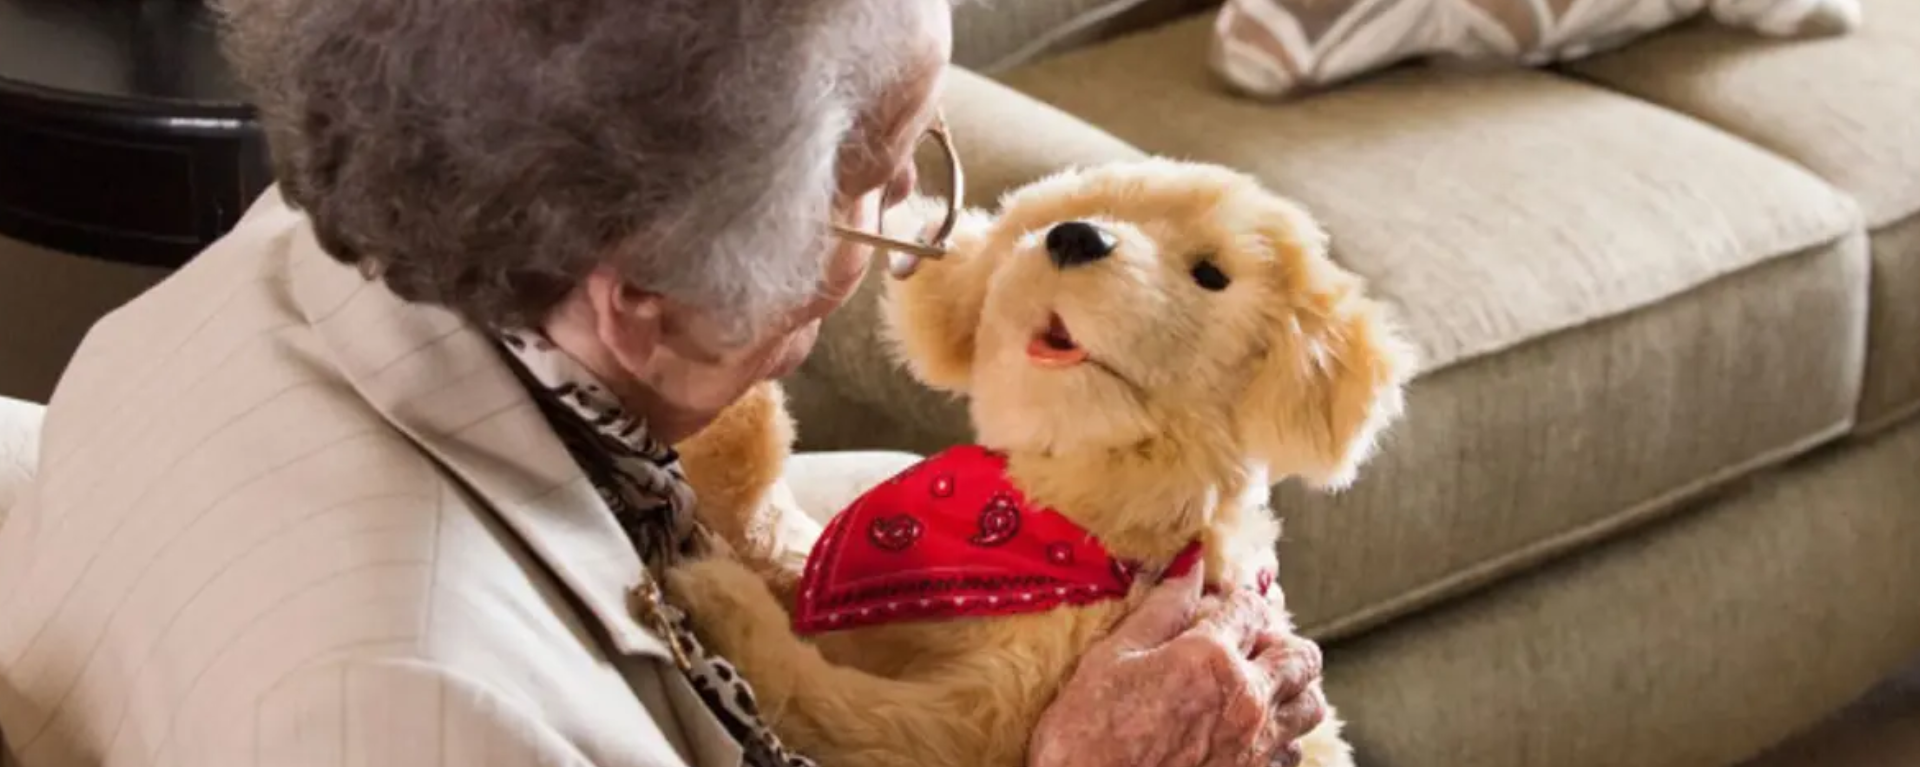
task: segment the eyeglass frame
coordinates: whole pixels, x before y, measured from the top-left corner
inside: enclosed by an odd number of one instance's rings
[[[943,113],[939,113],[918,141],[922,143],[931,138],[946,157],[950,187],[946,200],[947,208],[943,222],[929,242],[912,242],[830,223],[831,232],[842,238],[884,250],[903,253],[922,258],[937,259],[944,257],[948,251],[948,241],[959,220],[964,204],[965,181],[962,166]]]

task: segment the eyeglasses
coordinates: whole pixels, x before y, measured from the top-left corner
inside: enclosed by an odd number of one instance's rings
[[[945,157],[948,171],[947,180],[950,187],[944,197],[947,207],[944,220],[928,242],[912,242],[834,224],[830,226],[834,233],[843,238],[881,249],[929,259],[940,259],[948,252],[948,241],[964,207],[963,195],[965,183],[961,164],[953,143],[944,115],[936,115],[934,122],[920,139],[922,143],[929,141],[935,143]]]

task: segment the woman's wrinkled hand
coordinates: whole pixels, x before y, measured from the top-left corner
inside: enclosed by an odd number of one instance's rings
[[[1114,633],[1090,649],[1037,726],[1029,752],[1030,767],[1263,767],[1299,764],[1302,754],[1296,741],[1321,723],[1327,706],[1320,688],[1321,656],[1316,644],[1293,635],[1282,614],[1257,595],[1245,590],[1218,599],[1203,596],[1199,568],[1193,574],[1161,584]]]

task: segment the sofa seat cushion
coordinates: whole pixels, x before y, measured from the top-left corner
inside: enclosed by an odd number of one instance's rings
[[[1607,91],[1536,71],[1463,77],[1409,71],[1285,107],[1252,104],[1221,93],[1205,70],[1206,21],[1198,19],[1014,71],[1005,81],[1147,151],[1221,162],[1254,172],[1317,210],[1335,236],[1337,258],[1370,278],[1373,290],[1395,307],[1430,365],[1412,393],[1411,416],[1356,488],[1332,500],[1286,489],[1278,499],[1291,531],[1282,555],[1289,594],[1307,628],[1325,637],[1352,631],[1599,538],[1671,507],[1673,501],[1826,440],[1847,427],[1855,403],[1864,338],[1865,245],[1851,201],[1804,170],[1700,123]],[[969,437],[959,406],[920,391],[888,362],[875,336],[871,289],[837,318],[795,401],[832,396],[843,425],[810,448],[887,447],[926,452]],[[997,130],[1021,142],[1028,126],[1010,122]],[[803,439],[820,430],[802,413]]]
[[[1861,424],[1871,429],[1920,409],[1920,228],[1920,122],[1920,1],[1866,0],[1864,27],[1850,37],[1814,43],[1763,45],[1711,28],[1688,29],[1574,66],[1570,71],[1616,90],[1695,117],[1805,166],[1857,200],[1875,234],[1871,348],[1860,413]]]
[[[1796,462],[1691,513],[1583,552],[1481,594],[1328,649],[1328,697],[1346,714],[1362,765],[1508,767],[1717,767],[1736,764],[1829,715],[1891,672],[1911,664],[1920,645],[1920,601],[1912,597],[1920,572],[1912,541],[1920,540],[1920,514],[1913,513],[1920,486],[1920,423]],[[1912,760],[1910,759],[1803,758],[1767,763],[1808,767],[1912,767]],[[1920,720],[1908,712],[1902,720],[1910,728]]]

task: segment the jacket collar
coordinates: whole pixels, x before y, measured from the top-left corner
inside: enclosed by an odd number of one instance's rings
[[[329,361],[368,404],[454,476],[482,503],[496,512],[601,624],[616,650],[625,654],[669,658],[667,646],[634,618],[629,600],[633,587],[649,576],[609,509],[555,435],[526,390],[501,357],[492,339],[447,310],[405,302],[382,285],[330,257],[319,247],[304,216],[286,205],[276,188],[268,191],[247,214],[248,219],[275,219],[292,240],[286,246],[288,293],[297,310],[325,346]]]

